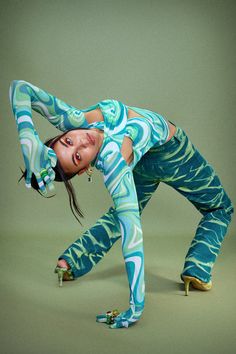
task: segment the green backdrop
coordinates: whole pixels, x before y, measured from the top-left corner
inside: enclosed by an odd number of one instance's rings
[[[236,199],[235,186],[235,132],[235,93],[236,89],[235,60],[235,28],[236,2],[226,0],[135,0],[69,0],[43,0],[39,1],[17,0],[2,0],[0,20],[1,52],[0,60],[1,130],[1,238],[3,253],[2,264],[7,267],[11,264],[13,270],[20,263],[24,267],[23,279],[29,268],[36,268],[42,258],[45,265],[45,272],[50,272],[48,265],[53,266],[58,255],[85,230],[92,225],[111,205],[111,200],[103,184],[101,175],[96,171],[91,185],[85,175],[75,179],[74,184],[80,204],[86,216],[81,227],[74,218],[69,208],[67,193],[62,185],[56,184],[57,196],[48,200],[25,188],[23,183],[17,184],[23,162],[18,141],[15,123],[9,106],[8,93],[10,82],[15,79],[26,80],[79,108],[84,108],[106,98],[115,98],[129,105],[154,110],[183,128],[200,151],[216,169],[227,192],[234,203]],[[173,190],[162,183],[143,213],[144,238],[148,249],[150,240],[161,243],[168,239],[172,248],[181,251],[181,265],[189,243],[193,237],[195,228],[200,216],[191,204]],[[34,113],[33,118],[42,140],[55,135],[57,131],[38,114]],[[23,340],[4,352],[21,353],[34,353]],[[235,245],[235,220],[233,219],[229,232],[230,247],[225,246],[226,255]],[[54,342],[51,338],[47,347],[46,341],[41,353],[52,352]],[[7,322],[5,339],[9,340],[11,324]],[[123,268],[122,256],[117,247],[117,260]],[[104,266],[104,272],[112,261],[111,257]],[[164,259],[171,253],[164,247]],[[13,298],[16,282],[9,292]],[[101,327],[96,327],[95,335],[99,336]],[[5,273],[6,283],[12,274]],[[146,255],[147,263],[151,258],[151,253]],[[179,247],[184,237],[184,249]],[[27,338],[27,331],[19,338]],[[10,297],[5,295],[7,305]],[[92,316],[88,321],[94,325]],[[33,257],[36,248],[39,252]],[[232,259],[231,267],[236,265]],[[14,328],[19,330],[20,324]],[[155,254],[158,259],[158,249]],[[15,318],[12,312],[13,323]],[[74,286],[73,293],[77,291]]]

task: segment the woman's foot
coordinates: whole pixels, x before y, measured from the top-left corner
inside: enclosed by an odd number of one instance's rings
[[[186,275],[181,275],[181,279],[184,281],[185,289],[185,295],[188,295],[189,289],[190,282],[194,288],[199,290],[206,291],[210,290],[212,287],[212,283],[211,279],[210,281],[206,283],[195,277],[190,276]]]
[[[70,269],[70,267],[67,262],[63,259],[59,259],[57,263],[57,267],[58,266],[62,268]]]
[[[58,275],[59,286],[62,286],[62,281],[67,281],[74,280],[74,278],[71,269],[70,271],[70,267],[68,264],[64,259],[59,259],[57,263],[57,267],[55,269],[55,273],[59,274]]]

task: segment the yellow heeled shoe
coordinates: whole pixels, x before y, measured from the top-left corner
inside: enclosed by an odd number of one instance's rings
[[[58,274],[58,277],[59,287],[62,287],[62,284],[63,280],[74,280],[74,278],[71,270],[64,267],[57,266],[53,272]]]
[[[184,282],[185,288],[185,295],[188,296],[189,290],[189,286],[191,282],[192,284],[192,286],[197,289],[199,290],[206,291],[210,290],[212,287],[212,282],[211,280],[207,283],[204,282],[195,277],[182,275],[182,277],[181,277]]]

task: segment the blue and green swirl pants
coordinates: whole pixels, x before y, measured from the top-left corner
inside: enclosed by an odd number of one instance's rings
[[[154,146],[142,157],[133,170],[133,174],[139,203],[139,210],[141,214],[145,206],[158,186],[161,181],[172,187],[188,199],[198,210],[202,215],[194,237],[187,253],[182,271],[180,275],[190,275],[196,277],[204,282],[209,282],[211,278],[211,272],[220,249],[233,213],[233,206],[220,181],[213,168],[198,151],[181,128],[177,127],[175,135],[166,143],[158,147]],[[98,263],[110,249],[115,242],[121,237],[119,225],[114,208],[112,206],[108,212],[99,219],[94,226],[85,232],[82,236],[66,249],[59,259],[65,259],[71,268],[74,278],[80,277],[90,271],[94,265]]]

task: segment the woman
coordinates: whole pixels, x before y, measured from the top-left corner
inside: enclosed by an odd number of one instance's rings
[[[212,286],[211,272],[229,224],[233,210],[233,206],[213,168],[201,155],[191,143],[183,130],[156,113],[146,109],[128,106],[119,101],[108,99],[82,110],[72,107],[45,91],[27,82],[21,80],[12,82],[10,89],[10,98],[17,125],[26,168],[24,175],[28,188],[33,184],[35,189],[46,195],[46,188],[53,189],[52,183],[54,179],[64,181],[70,197],[70,205],[75,215],[83,216],[79,208],[69,180],[74,176],[86,172],[91,177],[93,165],[103,173],[105,185],[113,200],[114,206],[98,220],[96,224],[76,241],[59,257],[56,269],[61,286],[62,280],[74,279],[87,273],[95,264],[99,262],[117,240],[122,236],[122,250],[126,267],[130,290],[129,309],[119,314],[115,312],[98,315],[96,321],[109,323],[111,328],[128,327],[140,319],[144,308],[145,297],[144,262],[142,230],[140,218],[142,211],[161,181],[171,186],[183,195],[201,212],[202,217],[186,257],[181,277],[185,284],[185,292],[187,296],[190,282],[196,288],[202,290],[210,290]],[[31,107],[64,133],[47,142],[48,147],[41,142],[32,122]]]

